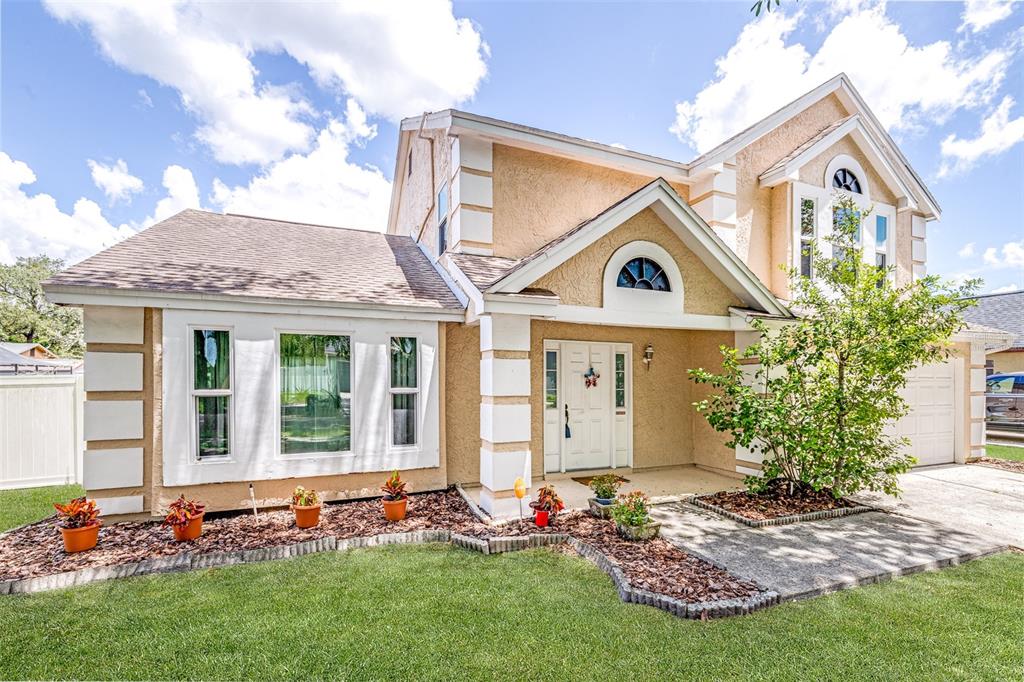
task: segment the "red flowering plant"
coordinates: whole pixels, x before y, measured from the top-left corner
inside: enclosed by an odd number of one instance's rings
[[[195,518],[203,514],[205,510],[205,505],[199,503],[194,500],[187,500],[183,494],[180,497],[169,505],[168,511],[163,522],[164,525],[181,528],[186,526]]]
[[[406,482],[401,480],[398,472],[396,469],[381,488],[384,493],[384,499],[390,502],[406,499],[408,495],[405,490]]]
[[[84,496],[72,500],[66,504],[53,503],[58,513],[58,521],[61,526],[68,529],[83,528],[98,524],[99,509],[97,508],[94,500],[87,500]]]
[[[564,504],[560,497],[556,493],[554,486],[550,485],[545,485],[538,489],[537,493],[536,500],[530,503],[531,507],[537,510],[549,512],[553,516],[564,509]]]

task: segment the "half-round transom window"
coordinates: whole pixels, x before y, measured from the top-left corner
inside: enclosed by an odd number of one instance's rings
[[[660,291],[669,292],[671,288],[668,277],[661,266],[656,261],[643,257],[637,257],[627,262],[620,271],[617,280],[617,287],[623,288]]]
[[[834,188],[845,190],[854,193],[860,194],[862,193],[859,181],[855,174],[846,168],[840,168],[834,173],[832,183]]]

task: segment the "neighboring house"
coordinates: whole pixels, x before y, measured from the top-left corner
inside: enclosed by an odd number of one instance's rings
[[[27,358],[48,359],[54,359],[59,357],[40,344],[32,342],[0,342],[0,348],[2,348]]]
[[[3,361],[0,372],[5,373],[27,373],[31,372],[40,373],[82,373],[84,369],[84,361],[80,358],[61,358],[40,344],[31,342],[0,342],[0,351],[6,351],[0,355]],[[15,356],[23,359],[18,361]]]
[[[939,219],[938,204],[844,75],[836,77],[702,156],[685,164],[451,109],[402,121],[387,234],[187,210],[55,276],[44,287],[54,302],[83,306],[87,347],[85,485],[106,513],[157,512],[179,493],[201,498],[213,510],[245,507],[252,481],[261,504],[281,504],[297,482],[332,497],[376,495],[384,471],[401,469],[417,491],[459,483],[478,487],[483,507],[499,515],[517,508],[512,482],[521,475],[531,488],[554,472],[694,465],[734,476],[758,472],[759,458],[731,448],[691,406],[707,390],[688,381],[687,368],[718,366],[720,344],[748,345],[753,317],[790,320],[784,264],[812,275],[816,264],[801,258],[800,243],[824,238],[832,228],[832,193],[840,191],[874,210],[863,234],[866,260],[893,266],[899,284],[925,273],[927,221]],[[914,410],[898,425],[922,463],[958,462],[984,453],[984,342],[966,333],[956,337],[956,358],[912,373],[906,392]]]
[[[1024,292],[1011,292],[1007,293],[983,295],[976,298],[977,303],[965,312],[964,317],[971,324],[1004,330],[1012,335],[1012,341],[987,356],[989,368],[995,373],[1024,372]]]

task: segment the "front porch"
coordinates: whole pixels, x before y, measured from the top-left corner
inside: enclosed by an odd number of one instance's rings
[[[629,481],[622,485],[621,491],[641,490],[650,496],[654,504],[680,500],[690,495],[707,493],[743,487],[740,477],[727,475],[690,464],[637,470],[626,467],[611,469],[546,474],[543,478],[533,479],[534,488],[546,484],[553,485],[565,504],[567,510],[586,509],[593,494],[588,486],[574,480],[604,473],[614,473]],[[464,490],[477,505],[481,506],[482,486],[475,486]],[[494,518],[501,520],[518,518],[518,510],[497,513]],[[529,516],[530,511],[524,499],[523,516]]]

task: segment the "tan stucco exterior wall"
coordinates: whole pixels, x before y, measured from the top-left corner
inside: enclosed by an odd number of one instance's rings
[[[729,306],[741,305],[739,300],[651,209],[646,209],[572,257],[560,266],[531,285],[559,293],[563,304],[599,307],[603,306],[603,280],[606,264],[617,249],[632,241],[643,240],[658,244],[671,254],[679,269],[684,283],[683,312],[697,314],[727,315]]]
[[[734,452],[724,447],[725,437],[712,431],[691,404],[702,394],[688,377],[686,371],[697,366],[720,367],[717,352],[718,345],[733,343],[733,334],[728,332],[652,329],[582,325],[533,320],[531,332],[531,438],[532,471],[535,478],[543,478],[543,344],[546,339],[617,343],[629,343],[632,347],[634,468],[638,469],[685,464],[698,464],[733,472]],[[646,370],[642,360],[643,350],[649,342],[656,351],[650,369]]]
[[[993,367],[996,373],[1024,372],[1024,351],[1020,350],[1014,350],[990,354],[986,357],[993,362]]]
[[[436,257],[437,242],[436,231],[437,226],[436,195],[443,183],[450,182],[451,143],[446,130],[424,131],[423,136],[433,140],[433,159],[431,159],[431,142],[420,138],[416,131],[401,133],[409,138],[409,143],[412,154],[412,173],[404,181],[399,202],[396,224],[397,233],[415,236],[422,234],[421,240]],[[433,180],[431,174],[431,160],[434,168]]]
[[[525,256],[580,223],[597,215],[622,198],[651,182],[654,178],[583,163],[555,156],[494,144],[493,149],[493,223],[494,255],[517,258]],[[673,183],[674,188],[684,199],[688,199],[688,186]]]
[[[470,326],[457,323],[447,323],[445,329],[446,347],[445,372],[447,387],[446,419],[443,429],[446,435],[447,474],[449,483],[479,484],[480,478],[480,334],[478,325]]]
[[[824,174],[828,165],[834,157],[840,154],[845,154],[854,158],[864,169],[867,174],[868,191],[872,201],[895,205],[896,199],[867,158],[848,134],[822,153],[805,164],[800,170],[799,174],[801,182],[818,187],[831,187],[831,178],[825,183]],[[865,182],[865,178],[860,178],[861,182]]]

